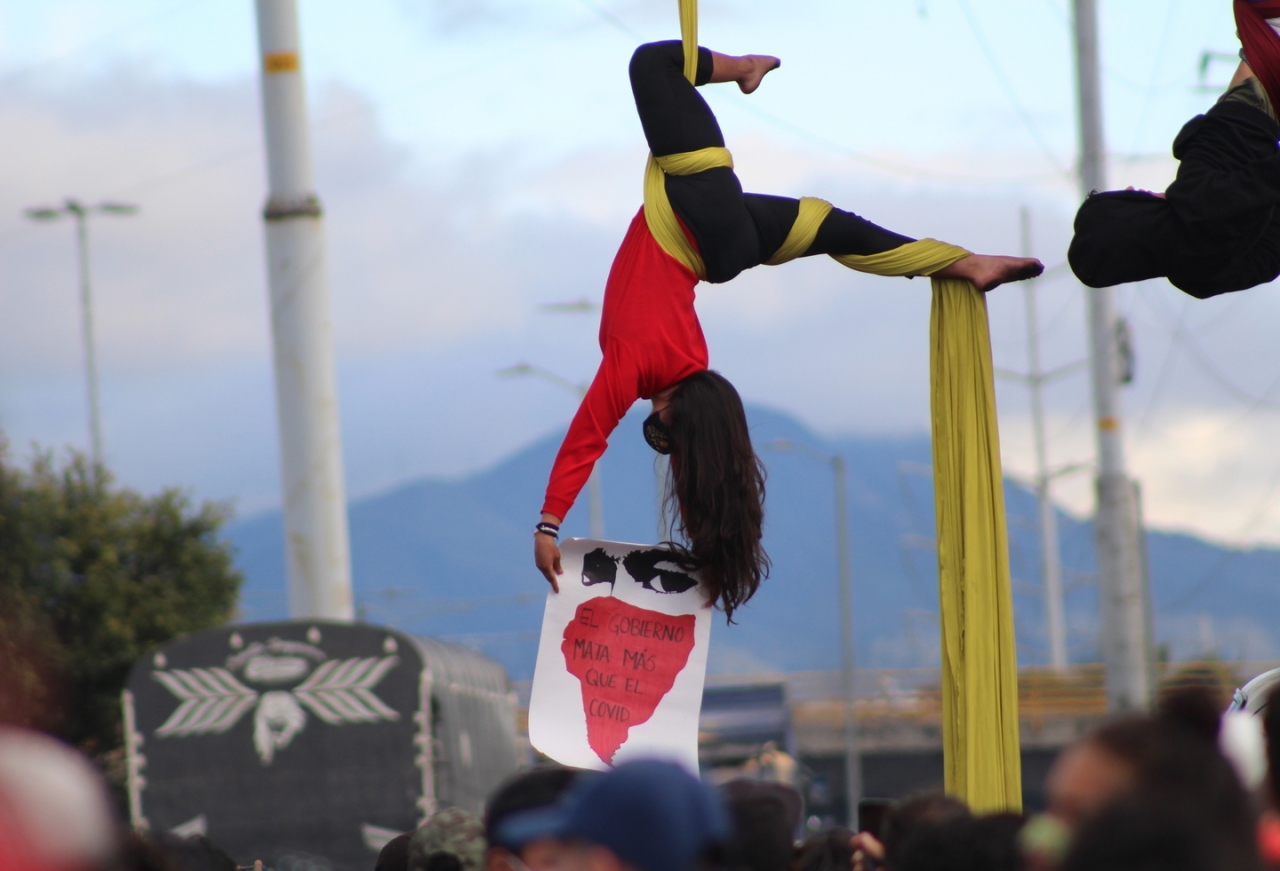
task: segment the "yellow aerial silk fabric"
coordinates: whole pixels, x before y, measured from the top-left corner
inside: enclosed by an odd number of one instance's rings
[[[1021,810],[1021,778],[1018,721],[1016,655],[993,372],[985,297],[968,281],[934,278],[931,320],[931,398],[940,602],[945,789],[979,811]],[[649,159],[645,177],[645,214],[650,230],[663,249],[705,279],[703,259],[681,231],[665,191],[665,174],[687,175],[720,166],[732,167],[732,158],[724,148],[710,149]],[[833,257],[849,268],[880,275],[931,275],[969,254],[963,249],[928,238],[877,255]],[[832,205],[817,198],[801,198],[798,217],[786,239],[768,263],[775,266],[805,254]],[[694,83],[697,64],[697,0],[679,0],[685,77]]]
[[[701,256],[682,231],[676,218],[665,189],[665,175],[689,175],[718,167],[733,167],[732,157],[726,148],[712,147],[696,151],[658,157],[649,155],[644,178],[644,209],[647,225],[655,240],[663,250],[692,271],[701,281],[706,279],[705,265]],[[696,83],[698,59],[697,26],[697,0],[678,0],[684,60],[684,75],[691,84]]]
[[[970,282],[934,278],[930,334],[932,430],[940,602],[944,766],[946,791],[968,802],[975,811],[1020,810],[1022,796],[1018,718],[1016,652],[992,360],[985,297]]]
[[[694,151],[659,157],[649,155],[644,181],[644,212],[649,230],[661,248],[692,271],[700,279],[706,279],[705,265],[700,253],[683,232],[676,218],[665,189],[665,175],[687,175],[718,167],[733,167],[732,157],[727,149],[720,147],[712,147]]]

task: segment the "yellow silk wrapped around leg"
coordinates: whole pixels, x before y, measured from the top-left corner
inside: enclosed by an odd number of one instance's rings
[[[968,281],[934,278],[930,335],[932,431],[939,572],[945,789],[979,812],[1019,810],[1022,804],[1015,643],[1005,514],[992,362],[985,296]]]

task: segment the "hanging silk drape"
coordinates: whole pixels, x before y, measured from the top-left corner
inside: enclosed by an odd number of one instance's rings
[[[930,334],[932,430],[940,596],[942,725],[946,790],[980,812],[1022,809],[1018,724],[1016,654],[993,372],[985,296],[967,281],[934,278]],[[706,278],[702,258],[679,227],[665,190],[665,174],[684,175],[734,164],[727,148],[712,148],[657,158],[650,155],[645,176],[645,221],[660,246],[701,278]],[[970,253],[962,248],[925,238],[876,255],[833,257],[849,268],[872,274],[902,276],[933,275]],[[775,266],[805,254],[832,205],[821,199],[802,197],[798,216],[784,243],[767,263]],[[697,0],[679,0],[686,78],[694,83],[697,64]]]
[[[985,296],[969,282],[934,278],[930,331],[932,435],[940,600],[943,738],[946,791],[967,801],[975,811],[1019,810],[1022,799],[1015,644],[1006,525],[992,363]]]

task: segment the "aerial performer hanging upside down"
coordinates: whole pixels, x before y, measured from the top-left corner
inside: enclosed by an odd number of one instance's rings
[[[718,604],[728,617],[754,594],[769,568],[762,544],[764,473],[752,447],[742,401],[731,383],[709,368],[708,350],[693,306],[697,281],[727,282],[748,268],[824,253],[853,268],[877,273],[966,279],[985,292],[1005,282],[1033,277],[1044,269],[1035,259],[977,255],[933,240],[914,241],[815,198],[796,199],[743,192],[714,115],[694,87],[709,83],[735,83],[749,95],[781,61],[769,56],[725,56],[700,47],[688,78],[680,41],[643,44],[631,58],[630,77],[638,113],[652,155],[646,177],[646,204],[632,221],[614,261],[605,289],[600,334],[603,360],[558,452],[534,539],[535,564],[556,591],[561,567],[557,536],[562,521],[607,445],[607,438],[637,399],[650,399],[654,410],[643,425],[644,438],[655,451],[670,455],[670,486],[681,543],[672,543],[673,561],[699,573],[708,604]]]
[[[1173,142],[1173,156],[1181,162],[1175,180],[1163,194],[1137,190],[1095,192],[1080,206],[1068,258],[1075,275],[1088,286],[1102,287],[1163,277],[1186,293],[1202,299],[1267,283],[1280,276],[1280,128],[1274,107],[1280,94],[1280,0],[1234,0],[1237,29],[1243,45],[1242,61],[1224,94],[1208,112],[1189,120]]]

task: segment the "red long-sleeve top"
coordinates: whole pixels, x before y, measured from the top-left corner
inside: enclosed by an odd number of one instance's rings
[[[707,346],[694,308],[696,275],[660,248],[649,230],[642,209],[633,220],[613,262],[604,295],[599,339],[604,358],[572,422],[555,460],[542,511],[564,518],[606,447],[608,437],[636,400],[646,399],[690,375],[708,368],[709,360]]]

